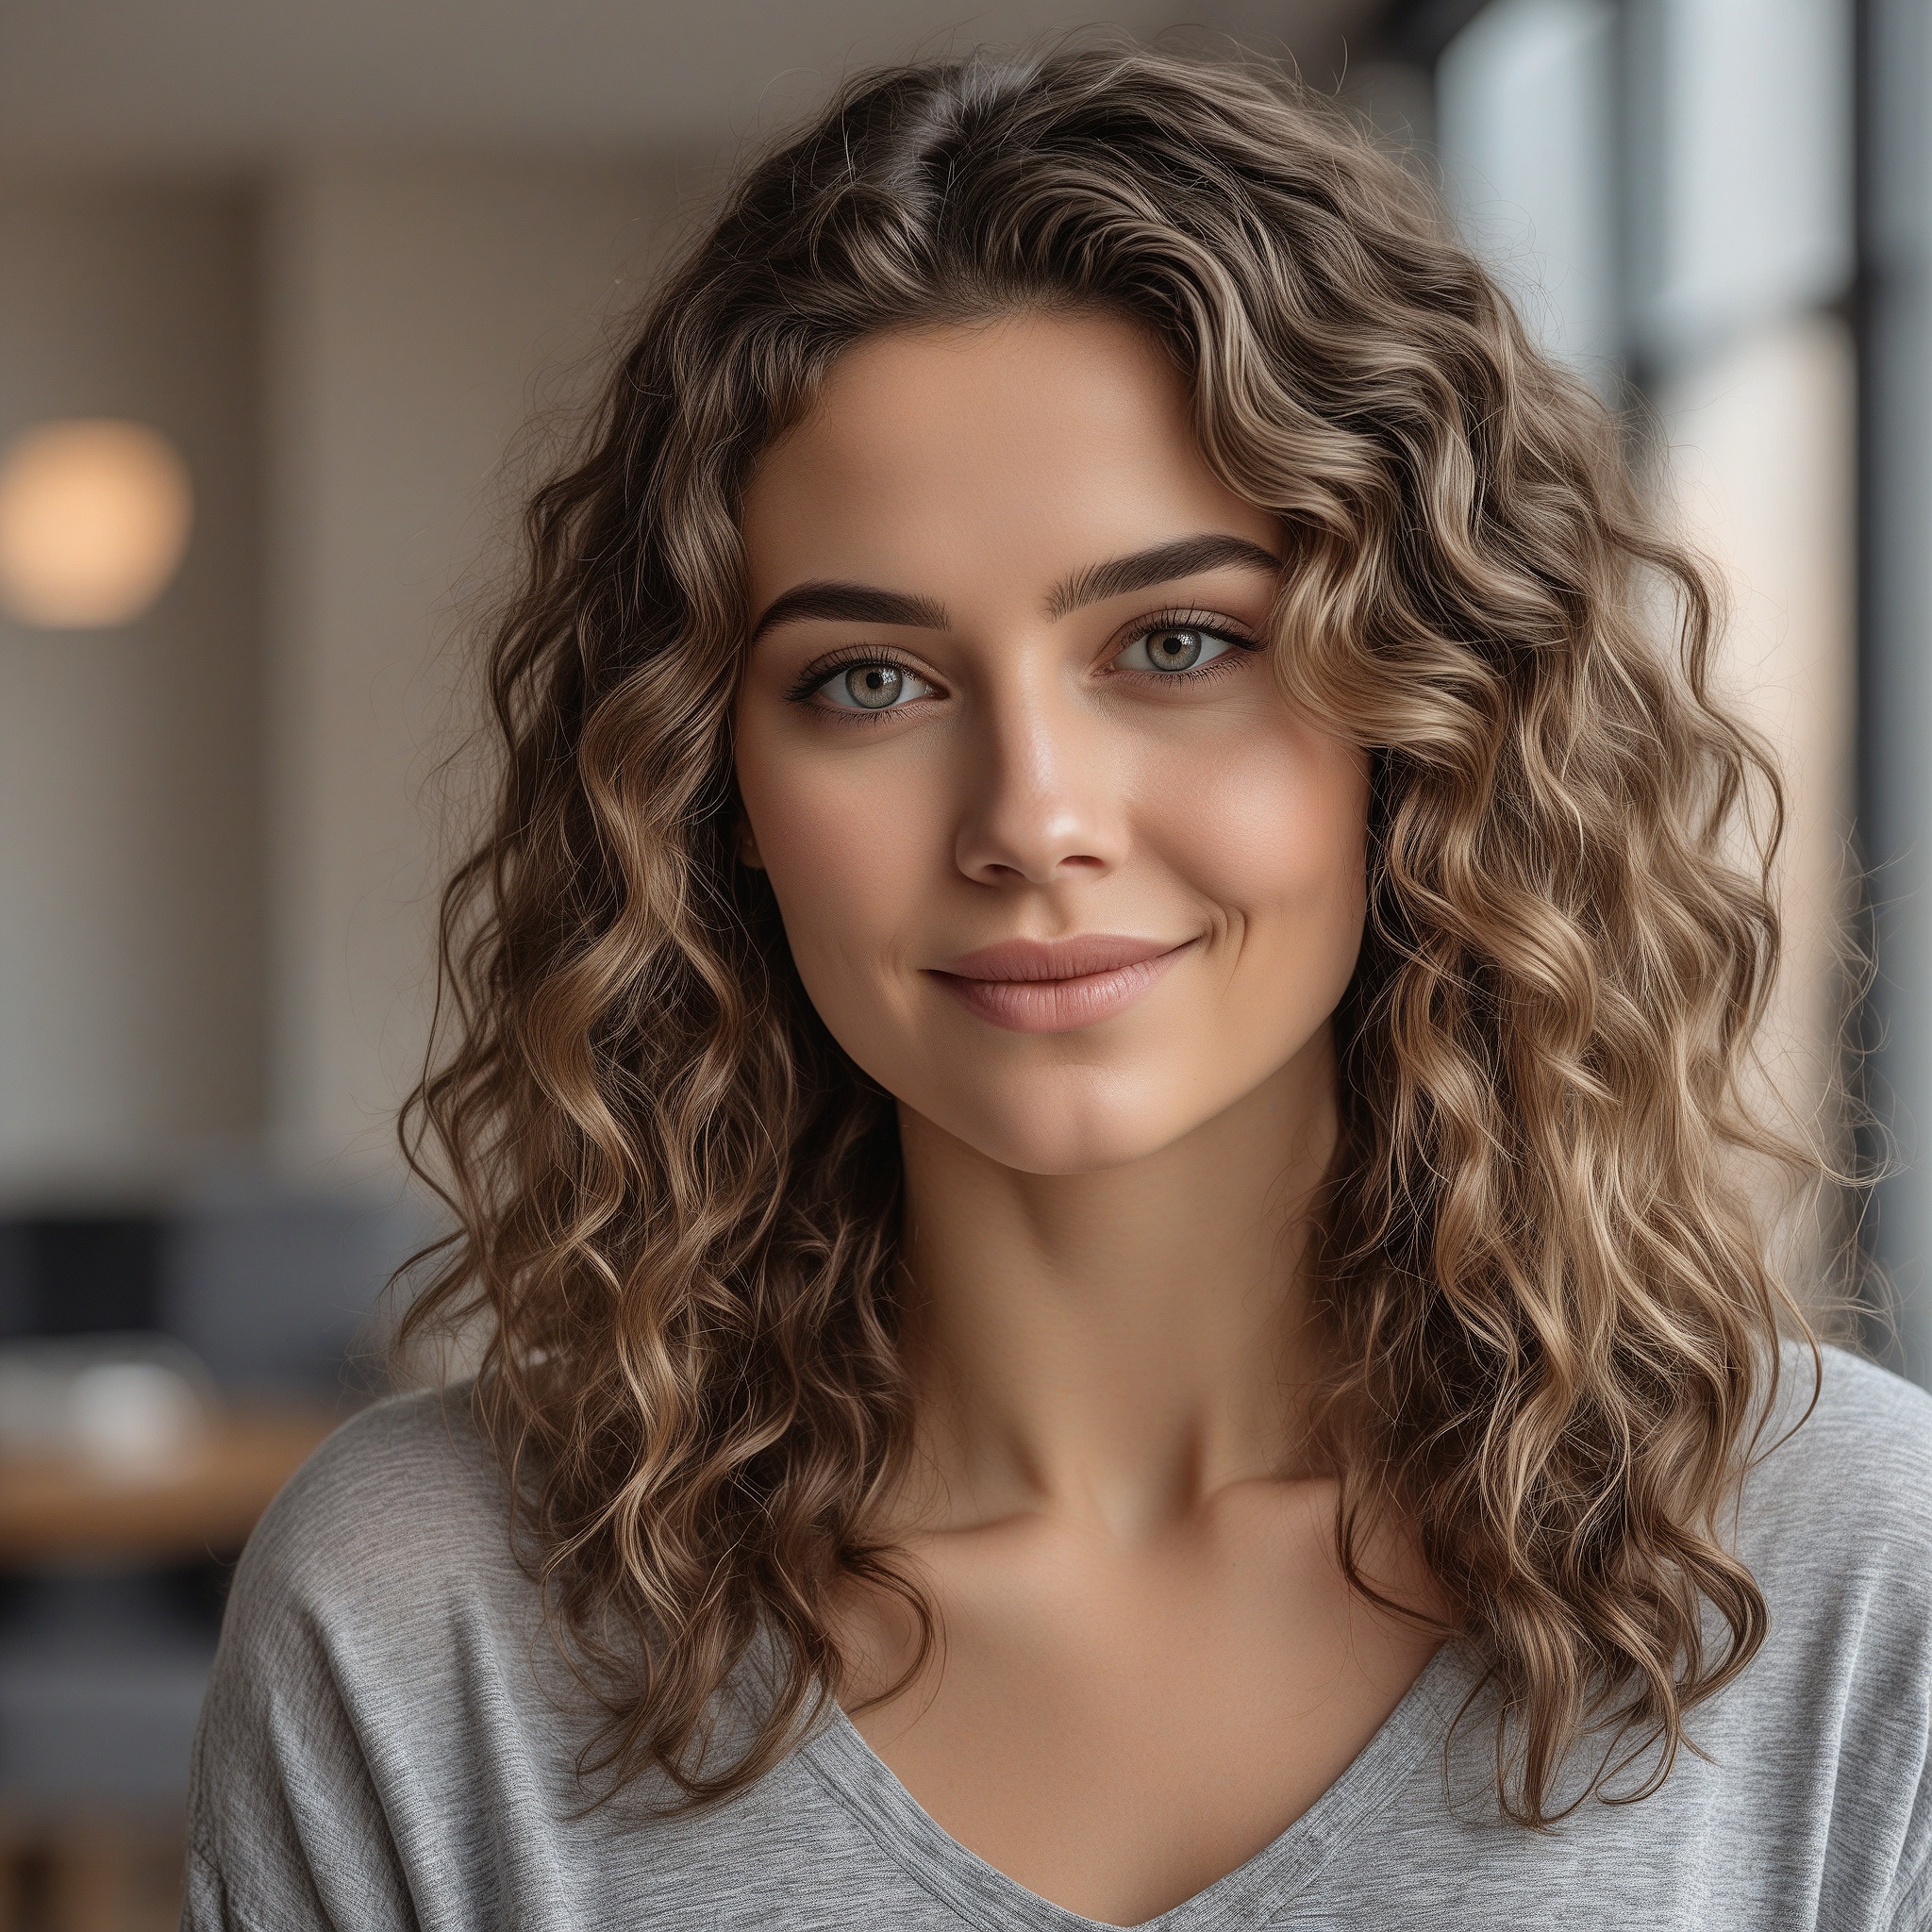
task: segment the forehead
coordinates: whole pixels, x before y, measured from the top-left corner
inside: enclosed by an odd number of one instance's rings
[[[763,457],[745,496],[744,533],[755,605],[807,578],[837,576],[960,594],[960,579],[996,568],[1005,579],[1045,580],[1091,561],[1208,528],[1274,541],[1274,520],[1228,491],[1210,471],[1194,439],[1187,384],[1158,346],[1126,322],[1107,316],[1023,314],[985,323],[888,333],[858,343],[834,365],[811,411]]]

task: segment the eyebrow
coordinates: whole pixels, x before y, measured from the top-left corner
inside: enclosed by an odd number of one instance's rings
[[[1259,544],[1230,534],[1216,533],[1174,540],[1141,551],[1087,567],[1058,585],[1046,603],[1047,616],[1057,619],[1078,608],[1215,569],[1236,567],[1277,575],[1283,568],[1282,559]]]
[[[938,630],[949,628],[949,618],[943,606],[929,598],[851,582],[813,581],[798,585],[774,599],[758,620],[752,634],[753,641],[779,624],[797,620],[813,619],[901,625]]]
[[[1283,560],[1263,546],[1232,534],[1214,533],[1174,540],[1084,568],[1058,585],[1046,599],[1046,615],[1056,620],[1079,608],[1212,570],[1232,567],[1278,575]],[[774,599],[758,619],[752,632],[752,642],[782,623],[814,619],[946,630],[951,623],[944,606],[931,598],[848,581],[816,580],[797,585]]]

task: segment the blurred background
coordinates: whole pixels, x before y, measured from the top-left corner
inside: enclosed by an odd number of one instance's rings
[[[1862,1240],[1895,1285],[1897,1315],[1873,1344],[1919,1379],[1932,1378],[1932,1211],[1917,1171],[1932,1086],[1932,13],[1913,0],[1123,0],[1104,9],[1012,0],[957,13],[945,0],[6,0],[0,7],[0,1925],[135,1928],[174,1923],[186,1753],[230,1560],[267,1496],[336,1416],[372,1391],[388,1274],[434,1224],[402,1181],[391,1124],[425,1035],[434,887],[462,817],[463,621],[503,569],[519,486],[596,371],[600,349],[739,157],[867,63],[1091,25],[1291,58],[1436,181],[1545,342],[1622,408],[1657,499],[1729,575],[1735,606],[1722,676],[1788,760],[1793,812],[1783,884],[1793,945],[1777,1047],[1801,1107],[1850,1049],[1895,1172],[1863,1219]],[[1878,971],[1844,1037],[1846,934],[1871,944]]]

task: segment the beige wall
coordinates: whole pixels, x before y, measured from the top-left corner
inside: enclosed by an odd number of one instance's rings
[[[1842,1124],[1813,1113],[1839,1067],[1847,995],[1844,930],[1851,906],[1855,753],[1855,359],[1848,329],[1836,316],[1811,315],[1772,324],[1742,336],[1677,376],[1657,397],[1671,446],[1670,482],[1685,532],[1720,569],[1733,602],[1718,677],[1727,696],[1779,754],[1789,815],[1778,879],[1787,942],[1776,1012],[1765,1049],[1782,1093],[1829,1137]]]
[[[268,364],[273,459],[270,787],[273,863],[271,1120],[280,1156],[297,1170],[351,1178],[392,1164],[392,1113],[420,1062],[428,998],[432,902],[448,845],[438,846],[439,759],[460,742],[467,717],[461,607],[479,575],[502,567],[516,491],[499,466],[531,413],[562,405],[592,376],[604,319],[637,299],[636,276],[669,235],[672,170],[569,163],[363,161],[321,164],[287,177],[274,196],[270,225]]]
[[[341,1183],[392,1173],[391,1116],[422,1054],[442,802],[437,760],[461,742],[469,684],[458,612],[507,557],[517,490],[505,455],[592,379],[608,319],[638,300],[637,277],[672,233],[673,169],[593,161],[359,159],[302,166],[264,191],[0,182],[0,436],[54,414],[127,414],[163,429],[187,454],[200,501],[184,573],[149,617],[116,632],[39,633],[0,623],[0,1200],[144,1192],[268,1149],[299,1179]]]
[[[74,1195],[152,1187],[180,1165],[257,1133],[261,1114],[262,1037],[253,221],[240,194],[206,189],[131,188],[0,180],[0,441],[32,421],[70,414],[128,415],[161,428],[186,454],[198,497],[197,524],[180,577],[144,619],[112,631],[40,632],[0,621],[0,1195]]]

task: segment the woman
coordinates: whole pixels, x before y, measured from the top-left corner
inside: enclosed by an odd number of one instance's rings
[[[535,501],[528,576],[491,659],[507,759],[494,826],[452,887],[443,930],[455,1039],[418,1098],[459,1229],[412,1322],[475,1324],[484,1352],[473,1385],[378,1407],[336,1436],[275,1506],[242,1566],[198,1751],[190,1925],[642,1926],[1919,1925],[1932,1918],[1927,1405],[1843,1354],[1813,1355],[1767,1254],[1765,1165],[1793,1158],[1750,1111],[1748,1059],[1777,946],[1761,872],[1735,864],[1769,769],[1708,694],[1711,600],[1693,563],[1645,521],[1604,412],[1547,362],[1406,176],[1299,95],[1252,74],[1146,55],[1086,52],[876,75],[751,173],[647,312],[575,465]]]

